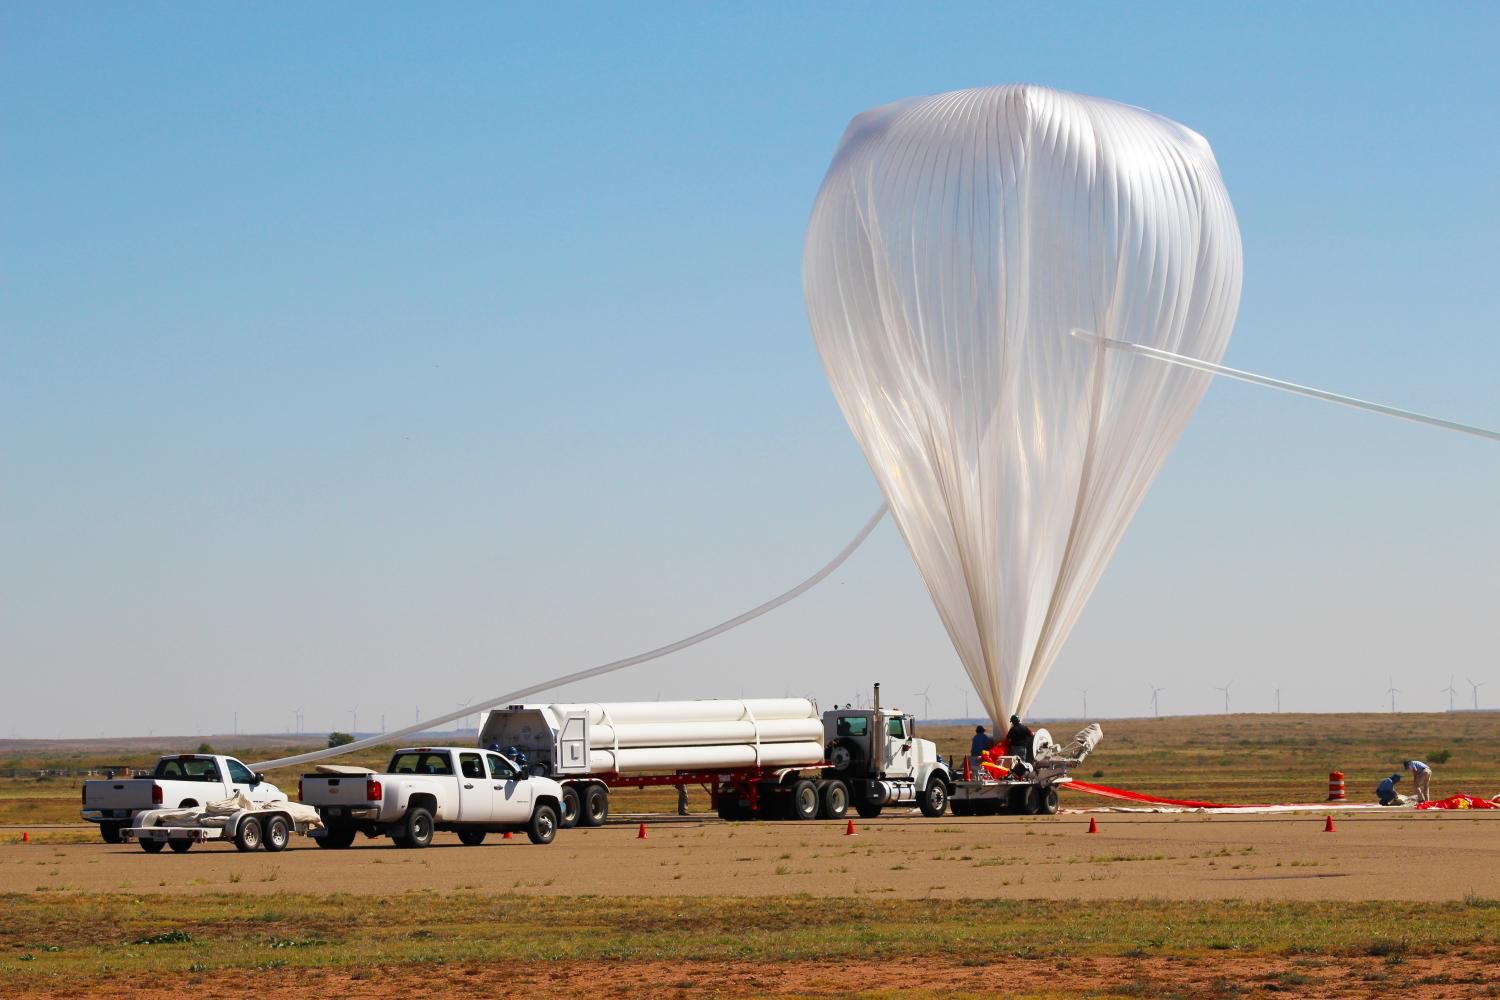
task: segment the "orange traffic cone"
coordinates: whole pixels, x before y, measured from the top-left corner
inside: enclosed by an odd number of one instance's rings
[[[1330,814],[1326,818],[1324,830],[1323,832],[1328,833],[1336,832],[1334,822]]]
[[[1098,829],[1096,819],[1091,816],[1088,832],[1090,834],[1098,834]]]
[[[513,839],[513,833],[510,831],[505,831],[503,835],[502,839]]]
[[[29,832],[23,832],[22,840],[22,844],[29,843]]]
[[[643,821],[639,826],[637,838],[642,840],[647,839],[646,827]]]
[[[852,819],[848,819],[845,836],[857,836],[854,824]]]
[[[964,760],[962,775],[964,781],[972,781],[973,779],[970,757],[966,756]]]

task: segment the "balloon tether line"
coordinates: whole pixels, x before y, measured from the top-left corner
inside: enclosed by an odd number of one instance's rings
[[[254,771],[309,763],[385,744],[427,731],[483,710],[574,682],[595,677],[642,663],[685,649],[746,623],[782,606],[811,589],[838,569],[865,541],[888,511],[888,506],[883,503],[844,548],[819,570],[792,588],[749,610],[700,632],[648,651],[537,683],[399,730],[361,739],[337,747],[251,764]]]
[[[1073,335],[1086,340],[1094,340],[1109,348],[1177,365],[1199,371],[1353,408],[1382,414],[1500,442],[1500,431],[1488,429],[1323,390],[1232,368],[1164,350],[1105,337],[1076,328]]]

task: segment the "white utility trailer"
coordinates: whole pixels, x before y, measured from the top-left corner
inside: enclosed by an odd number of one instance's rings
[[[190,809],[170,809],[148,810],[137,814],[132,824],[120,832],[126,843],[134,839],[147,853],[157,853],[167,847],[178,853],[187,851],[195,844],[214,842],[232,843],[242,853],[262,849],[278,853],[288,846],[292,835],[306,835],[323,826],[316,810],[301,803],[278,801],[261,803],[239,795]]]

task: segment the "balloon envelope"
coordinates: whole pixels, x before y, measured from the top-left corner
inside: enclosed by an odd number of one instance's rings
[[[862,113],[850,123],[818,194],[805,240],[804,289],[813,334],[835,395],[872,468],[954,645],[992,720],[1027,710],[1151,482],[1205,392],[1210,376],[1104,347],[1101,336],[1218,362],[1227,344],[1241,292],[1241,247],[1235,218],[1210,148],[1202,136],[1168,119],[1118,103],[1031,86],[1003,86],[913,99]]]

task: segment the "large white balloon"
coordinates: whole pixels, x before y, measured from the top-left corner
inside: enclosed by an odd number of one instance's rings
[[[902,102],[862,113],[848,126],[816,200],[804,249],[804,288],[813,334],[837,399],[865,454],[975,688],[995,721],[1028,709],[1154,476],[1198,404],[1212,376],[1106,347],[1103,337],[1217,362],[1228,344],[1241,288],[1241,246],[1233,211],[1207,141],[1181,125],[1140,109],[1089,97],[1022,85],[963,91]]]

